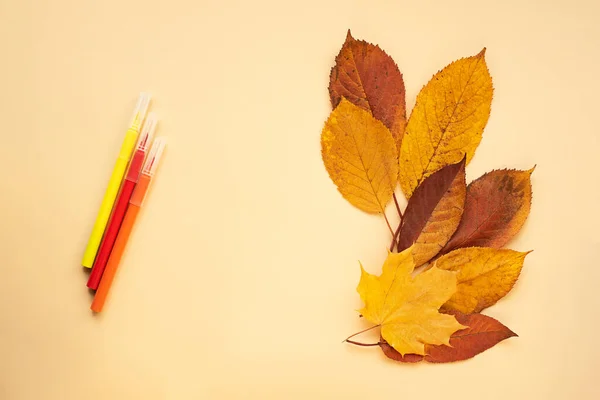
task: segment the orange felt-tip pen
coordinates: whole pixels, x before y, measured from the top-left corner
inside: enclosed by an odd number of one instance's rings
[[[159,164],[160,158],[166,145],[166,139],[162,138],[156,138],[148,155],[132,195],[126,212],[106,266],[90,309],[98,313],[102,311],[126,246],[139,212],[141,208],[154,175]]]

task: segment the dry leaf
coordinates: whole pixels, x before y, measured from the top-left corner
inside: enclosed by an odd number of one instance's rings
[[[502,246],[520,230],[529,213],[531,201],[530,171],[493,171],[465,186],[465,167],[473,158],[490,115],[493,87],[485,58],[485,48],[477,55],[457,60],[435,74],[419,94],[410,119],[406,122],[405,88],[402,75],[392,58],[376,45],[353,38],[349,31],[330,74],[329,93],[333,109],[321,133],[322,158],[329,175],[344,198],[363,211],[376,214],[384,213],[398,182],[409,201],[403,216],[397,201],[401,221],[391,246],[400,253],[389,252],[380,276],[369,274],[361,267],[361,277],[357,290],[364,304],[360,315],[381,329],[380,343],[362,343],[347,339],[350,344],[380,347],[387,357],[398,361],[443,363],[468,359],[517,334],[499,322],[478,312],[494,304],[511,290],[519,276],[527,253],[497,248]],[[429,268],[413,277],[415,267],[430,262]]]
[[[402,355],[398,352],[391,346],[380,336],[380,340],[378,344],[385,355],[389,358],[393,360],[405,363],[414,363],[421,362],[425,357],[424,355],[412,354],[406,354]],[[437,347],[433,346],[425,345],[426,352],[430,351],[432,347]],[[454,335],[457,333],[455,331]]]
[[[365,305],[359,312],[369,321],[381,326],[381,335],[392,347],[402,354],[412,353],[417,354],[425,354],[425,344],[449,345],[450,336],[458,330],[464,328],[453,316],[439,313],[438,309],[453,295],[456,289],[456,278],[454,273],[440,270],[434,267],[414,277],[410,276],[415,266],[410,248],[400,253],[389,253],[382,269],[382,273],[380,277],[368,273],[361,267],[361,278],[357,289]]]
[[[486,65],[485,49],[475,56],[461,59],[452,63],[436,74],[420,92],[408,122],[400,151],[400,186],[409,199],[418,185],[429,175],[447,165],[457,163],[466,155],[468,165],[481,139],[483,130],[489,118],[493,91],[492,80]]]
[[[501,249],[472,247],[457,249],[439,258],[434,264],[438,269],[457,272],[457,291],[443,307],[444,310],[454,310],[466,313],[476,313],[494,304],[511,290],[519,276],[526,256],[529,252],[520,252],[508,249]]]
[[[527,171],[511,170],[495,170],[484,175],[468,185],[463,217],[457,230],[451,239],[439,253],[444,254],[457,248],[477,246],[499,248],[506,244],[522,227],[530,211],[532,193],[530,177],[533,169]]]
[[[424,357],[420,355],[412,354],[406,354],[403,356],[392,348],[388,343],[383,340],[380,342],[380,346],[385,355],[390,358],[397,361],[414,363],[424,359],[429,362],[436,363],[445,363],[459,361],[469,359],[486,350],[494,346],[498,343],[506,339],[517,335],[501,323],[493,318],[480,314],[474,314],[466,315],[461,313],[455,312],[455,316],[458,322],[467,327],[467,328],[454,333],[450,340],[450,346],[439,346],[425,345],[427,355]]]
[[[420,266],[428,261],[438,253],[448,241],[459,225],[463,211],[466,191],[465,174],[465,158],[461,162],[449,165],[429,176],[417,188],[409,201],[405,212],[399,237],[398,251],[402,251],[411,246],[416,266]]]
[[[374,117],[382,122],[390,129],[399,150],[406,124],[405,88],[402,75],[393,59],[377,46],[361,40],[355,40],[348,31],[346,40],[337,57],[335,66],[331,69],[329,89],[331,103],[335,109],[343,97],[360,107],[371,112]]]
[[[330,177],[337,186],[342,195],[352,204],[364,211],[371,213],[383,213],[386,205],[391,198],[397,182],[398,171],[396,147],[390,131],[367,111],[342,98],[338,106],[332,111],[322,131],[321,140],[323,161]]]

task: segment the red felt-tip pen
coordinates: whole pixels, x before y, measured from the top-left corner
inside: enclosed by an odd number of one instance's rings
[[[130,161],[126,177],[123,182],[113,212],[93,266],[87,285],[89,288],[97,290],[119,231],[134,189],[138,181],[140,174],[156,125],[157,121],[153,113],[150,113],[147,118],[137,144],[136,149]]]

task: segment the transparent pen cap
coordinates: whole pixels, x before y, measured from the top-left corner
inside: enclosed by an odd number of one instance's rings
[[[166,138],[160,137],[155,139],[152,145],[150,152],[147,157],[143,168],[142,173],[146,175],[153,176],[155,173],[166,144]]]
[[[136,149],[139,150],[147,151],[150,146],[156,127],[157,123],[157,119],[155,113],[150,112],[145,120],[143,128],[139,136],[137,146],[136,144]]]
[[[135,127],[139,129],[142,123],[145,118],[149,105],[151,97],[149,93],[144,92],[140,93],[132,118],[130,126]]]

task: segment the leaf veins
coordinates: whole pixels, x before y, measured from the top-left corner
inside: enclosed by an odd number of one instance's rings
[[[498,248],[504,246],[513,236],[517,234],[525,222],[530,211],[532,194],[530,177],[534,169],[526,171],[510,170],[493,170],[472,182],[468,185],[463,216],[460,224],[453,236],[439,254],[444,254],[461,247],[491,247]]]
[[[398,251],[402,251],[413,245],[413,256],[417,266],[424,264],[437,254],[448,241],[459,225],[463,211],[466,191],[465,174],[465,158],[461,162],[449,165],[429,176],[417,188],[409,201],[405,212],[399,237]]]
[[[457,290],[450,300],[443,306],[443,310],[455,310],[465,313],[479,312],[486,308],[491,306],[507,294],[513,287],[520,275],[527,252],[520,252],[508,249],[501,249],[472,247],[457,249],[439,258],[434,264],[438,269],[457,272]]]
[[[483,131],[489,118],[493,93],[492,80],[485,62],[485,48],[479,54],[455,61],[436,74],[420,92],[408,122],[400,151],[399,179],[401,187],[407,198],[411,197],[414,191],[425,178],[446,165],[457,163],[466,155],[466,164],[470,162],[481,140]]]
[[[405,87],[402,75],[393,59],[378,46],[359,40],[354,39],[348,29],[346,40],[336,59],[336,63],[332,69],[330,75],[329,92],[332,105],[334,109],[344,97],[356,105],[371,112],[374,117],[382,122],[391,132],[399,150],[406,125]]]
[[[498,321],[491,317],[480,314],[474,314],[466,315],[459,312],[452,312],[456,320],[467,328],[454,333],[450,339],[450,346],[426,345],[425,348],[427,355],[407,354],[403,356],[392,347],[382,338],[379,344],[384,354],[389,358],[398,361],[412,363],[424,360],[433,363],[446,363],[460,361],[472,358],[482,352],[491,348],[500,342],[511,337],[518,335]]]

